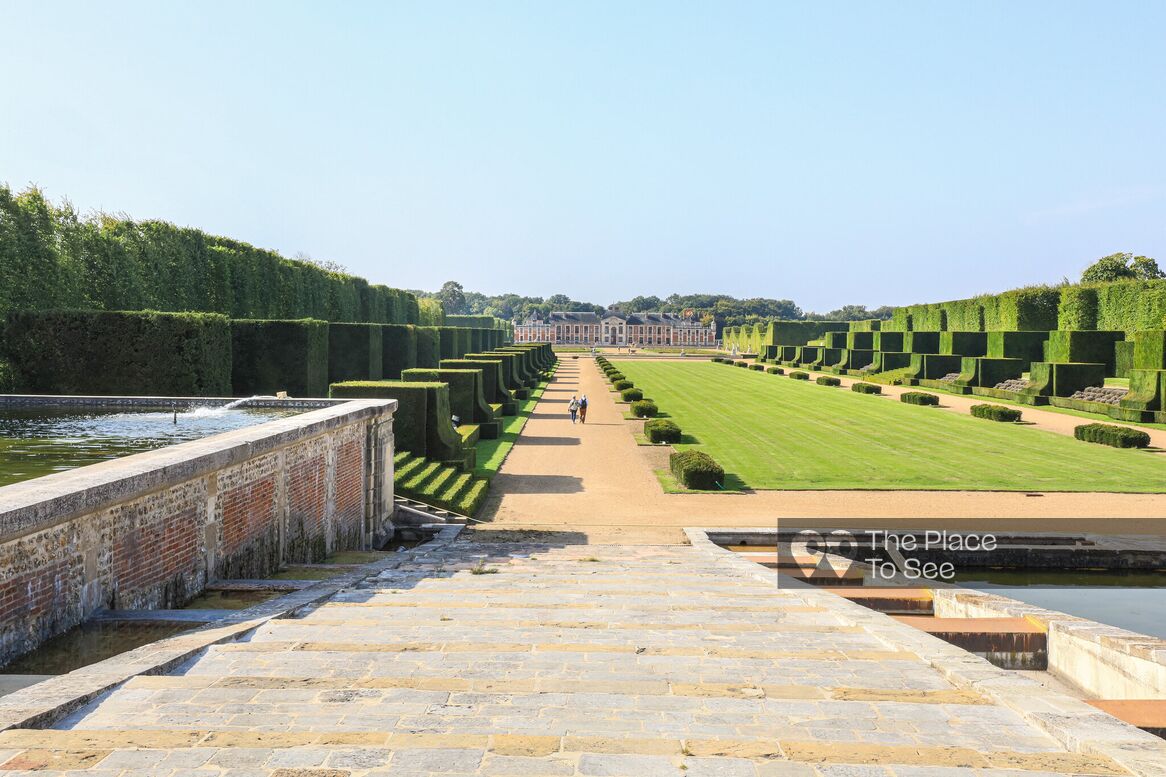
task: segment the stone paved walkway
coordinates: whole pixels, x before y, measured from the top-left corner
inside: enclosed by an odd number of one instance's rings
[[[171,674],[137,677],[50,729],[0,732],[0,770],[40,770],[37,774],[202,776],[355,777],[362,775],[573,775],[612,776],[897,775],[901,777],[961,777],[965,775],[1166,774],[1166,743],[880,615],[825,592],[807,588],[777,589],[770,573],[696,539],[694,546],[563,546],[459,542],[416,554],[399,568],[375,574],[300,617],[269,621],[245,641],[215,646]]]
[[[680,542],[682,526],[775,526],[782,518],[801,525],[819,524],[897,528],[958,528],[985,531],[1063,531],[1161,535],[1166,527],[1166,495],[1065,493],[894,491],[762,491],[744,494],[665,494],[652,472],[668,466],[663,450],[637,446],[622,415],[627,405],[617,405],[593,359],[581,354],[577,360],[564,355],[553,379],[495,479],[492,494],[481,515],[496,526],[575,530],[601,542]],[[587,425],[572,424],[565,410],[572,395],[588,394],[591,406]],[[1046,413],[1061,422],[1075,417]]]

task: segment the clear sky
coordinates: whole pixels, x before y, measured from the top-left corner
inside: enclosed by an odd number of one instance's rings
[[[1166,258],[1166,3],[1154,2],[529,2],[54,2],[0,1],[0,179],[19,189],[32,182],[76,205],[191,225],[286,253],[333,259],[376,282],[433,290],[450,278],[480,292],[558,293],[601,303],[641,294],[702,291],[793,299],[806,309],[935,301],[1077,275],[1095,257],[1124,250]]]

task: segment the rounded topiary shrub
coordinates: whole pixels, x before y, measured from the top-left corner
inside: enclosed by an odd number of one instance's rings
[[[678,443],[681,438],[681,431],[678,425],[670,420],[666,419],[653,418],[645,423],[644,429],[645,435],[652,443]]]
[[[970,407],[970,413],[974,417],[1003,422],[1009,422],[1013,423],[1021,421],[1022,416],[1022,411],[1018,409],[1006,406],[993,404],[977,404]]]
[[[621,379],[614,382],[613,385],[614,389],[622,391],[624,389],[635,387],[632,381],[625,379]]]
[[[904,392],[900,397],[900,401],[905,403],[926,406],[939,406],[939,396],[923,392]]]
[[[831,376],[818,376],[815,381],[818,385],[832,386],[836,387],[841,385],[841,382],[839,378]]]
[[[617,371],[608,374],[608,379],[613,383],[625,379],[625,375],[622,373]]]
[[[632,402],[630,409],[634,416],[640,418],[650,418],[655,417],[658,413],[658,408],[656,404],[650,400],[639,399]]]
[[[688,450],[674,453],[670,457],[669,462],[671,472],[681,484],[691,489],[704,490],[713,490],[722,485],[724,480],[724,469],[707,454],[701,451]]]
[[[621,391],[620,393],[622,401],[631,402],[643,399],[643,391],[638,388],[629,388]]]
[[[808,373],[800,371],[795,371],[788,374],[791,379],[807,381],[810,377]]]
[[[765,371],[769,374],[783,375],[785,370],[781,367],[773,366],[768,366]]]
[[[881,386],[874,384],[862,382],[856,382],[851,385],[851,390],[858,393],[871,394],[881,394]]]
[[[762,371],[766,368],[764,364],[755,363],[750,365],[749,364],[750,369],[756,371]]]
[[[742,368],[748,368],[749,364],[747,361],[742,360],[734,361],[734,366]]]
[[[1077,426],[1074,431],[1074,435],[1078,440],[1107,445],[1118,448],[1145,448],[1150,445],[1151,439],[1149,433],[1128,427],[1101,423],[1094,423]]]

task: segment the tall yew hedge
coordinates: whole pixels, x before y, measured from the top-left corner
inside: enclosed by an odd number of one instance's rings
[[[239,319],[289,319],[312,318],[341,322],[418,323],[420,314],[417,298],[406,291],[368,283],[362,278],[329,271],[310,263],[286,259],[276,252],[161,221],[134,221],[103,215],[81,219],[69,204],[53,205],[35,187],[18,193],[0,184],[0,314],[13,310],[77,309],[199,311],[221,313]]]

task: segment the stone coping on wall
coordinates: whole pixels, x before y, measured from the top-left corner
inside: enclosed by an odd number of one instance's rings
[[[121,396],[46,395],[0,394],[0,408],[25,408],[46,406],[57,407],[96,408],[125,407],[156,410],[187,409],[202,407],[220,407],[242,399],[248,399],[246,408],[314,409],[332,406],[347,401],[342,399],[316,398],[295,398],[257,397],[253,398],[231,397]]]
[[[265,452],[280,448],[300,440],[320,435],[352,423],[394,413],[397,400],[360,399],[337,402],[299,414],[236,430],[123,457],[0,487],[0,543],[51,526],[82,514],[243,462]]]
[[[1070,751],[1109,757],[1137,775],[1166,775],[1166,744],[1159,738],[1101,712],[1084,701],[1054,691],[1027,677],[996,667],[984,659],[886,615],[804,582],[788,578],[780,581],[782,587],[798,589],[798,595],[835,613],[850,625],[859,626],[882,640],[892,649],[912,651],[958,688],[977,690],[1020,715],[1059,741]],[[726,573],[745,576],[778,586],[778,572],[763,567],[713,542],[708,536],[758,535],[767,533],[757,529],[715,529],[685,528],[685,533],[692,546],[720,565]],[[777,529],[767,532],[776,539]]]
[[[49,727],[56,721],[135,676],[163,674],[173,671],[211,646],[245,639],[263,624],[273,619],[293,617],[370,575],[399,566],[403,562],[444,548],[456,539],[462,528],[459,524],[441,528],[430,541],[385,559],[367,564],[337,576],[234,613],[230,616],[195,629],[160,640],[19,690],[0,698],[0,730]]]

